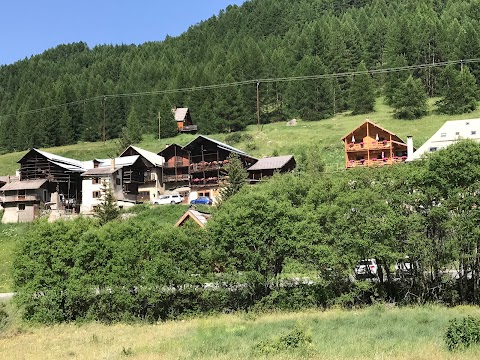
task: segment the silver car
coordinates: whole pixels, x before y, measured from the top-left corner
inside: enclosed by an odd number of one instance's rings
[[[182,203],[184,199],[182,195],[176,194],[170,194],[168,195],[163,195],[158,198],[156,198],[152,200],[152,204],[158,205],[167,204],[177,204]]]

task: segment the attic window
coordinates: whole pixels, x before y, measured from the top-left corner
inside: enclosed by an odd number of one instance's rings
[[[476,131],[471,131],[471,135],[476,135]]]
[[[441,133],[441,137],[446,137],[446,133]]]
[[[429,151],[432,152],[437,151],[437,147],[430,147]]]

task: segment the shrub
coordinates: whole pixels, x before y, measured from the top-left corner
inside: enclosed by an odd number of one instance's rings
[[[239,143],[241,141],[242,137],[241,133],[237,132],[234,132],[227,135],[226,134],[225,141],[226,143],[231,145]]]
[[[9,323],[9,317],[7,312],[5,309],[5,304],[1,303],[0,304],[0,333],[6,329],[8,327]]]
[[[286,334],[279,337],[273,338],[269,340],[259,342],[255,347],[256,351],[262,354],[268,354],[277,353],[281,351],[284,351],[300,349],[307,349],[312,342],[312,337],[306,330],[302,328],[297,325],[291,331]]]
[[[476,344],[480,342],[480,320],[469,316],[460,320],[456,318],[450,321],[449,325],[445,334],[445,341],[449,350],[452,351],[461,348],[466,348],[472,345]]]

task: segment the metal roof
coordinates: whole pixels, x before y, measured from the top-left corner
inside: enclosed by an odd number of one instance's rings
[[[88,176],[106,176],[110,175],[114,173],[120,169],[119,167],[114,168],[108,167],[98,167],[100,168],[95,168],[88,170],[81,175],[85,177]]]
[[[184,121],[189,110],[188,108],[176,108],[171,110],[175,113],[174,114],[175,119],[178,123],[180,121]]]
[[[35,180],[27,180],[21,181],[19,180],[8,183],[3,186],[0,190],[1,191],[23,190],[35,190],[40,188],[48,181],[45,179],[37,179]]]
[[[259,159],[256,163],[249,168],[248,167],[247,171],[259,170],[282,169],[293,157],[293,155],[286,155],[288,156],[283,156],[263,158]]]
[[[40,149],[33,148],[32,150],[37,152],[45,157],[50,160],[59,163],[69,165],[76,167],[80,170],[84,168],[82,162],[77,160],[60,156],[44,151],[38,150]]]
[[[115,167],[120,167],[133,165],[138,159],[140,155],[132,155],[134,156],[130,156],[115,158]],[[110,167],[112,162],[112,159],[95,159],[100,163],[101,163],[99,167]]]
[[[228,145],[219,141],[215,140],[203,135],[199,135],[198,137],[193,140],[183,147],[185,149],[195,142],[202,138],[208,141],[215,143],[218,147],[228,151],[236,153],[240,155],[252,157],[245,153],[245,152]]]
[[[161,166],[165,163],[165,159],[161,156],[154,153],[132,145],[130,145],[122,154],[126,152],[129,148],[131,148],[137,152],[139,154],[146,159],[155,166]]]

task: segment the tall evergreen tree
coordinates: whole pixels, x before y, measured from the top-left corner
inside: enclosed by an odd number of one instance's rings
[[[401,119],[417,119],[427,114],[427,96],[420,79],[415,79],[410,75],[406,81],[402,83],[395,94],[394,101],[395,113],[395,117]]]
[[[126,134],[131,143],[137,143],[141,141],[142,139],[142,129],[140,121],[136,111],[135,107],[132,107],[128,115],[126,127]]]
[[[469,71],[468,67],[464,66],[461,71],[456,71],[446,67],[444,74],[449,77],[444,81],[445,85],[443,92],[443,98],[437,102],[439,112],[445,114],[459,114],[471,112],[477,108],[478,88],[475,78]]]
[[[368,113],[374,110],[375,97],[373,85],[373,81],[368,73],[363,73],[354,76],[350,92],[350,106],[354,115]],[[367,69],[363,60],[359,65],[357,69],[358,72],[366,72]]]

